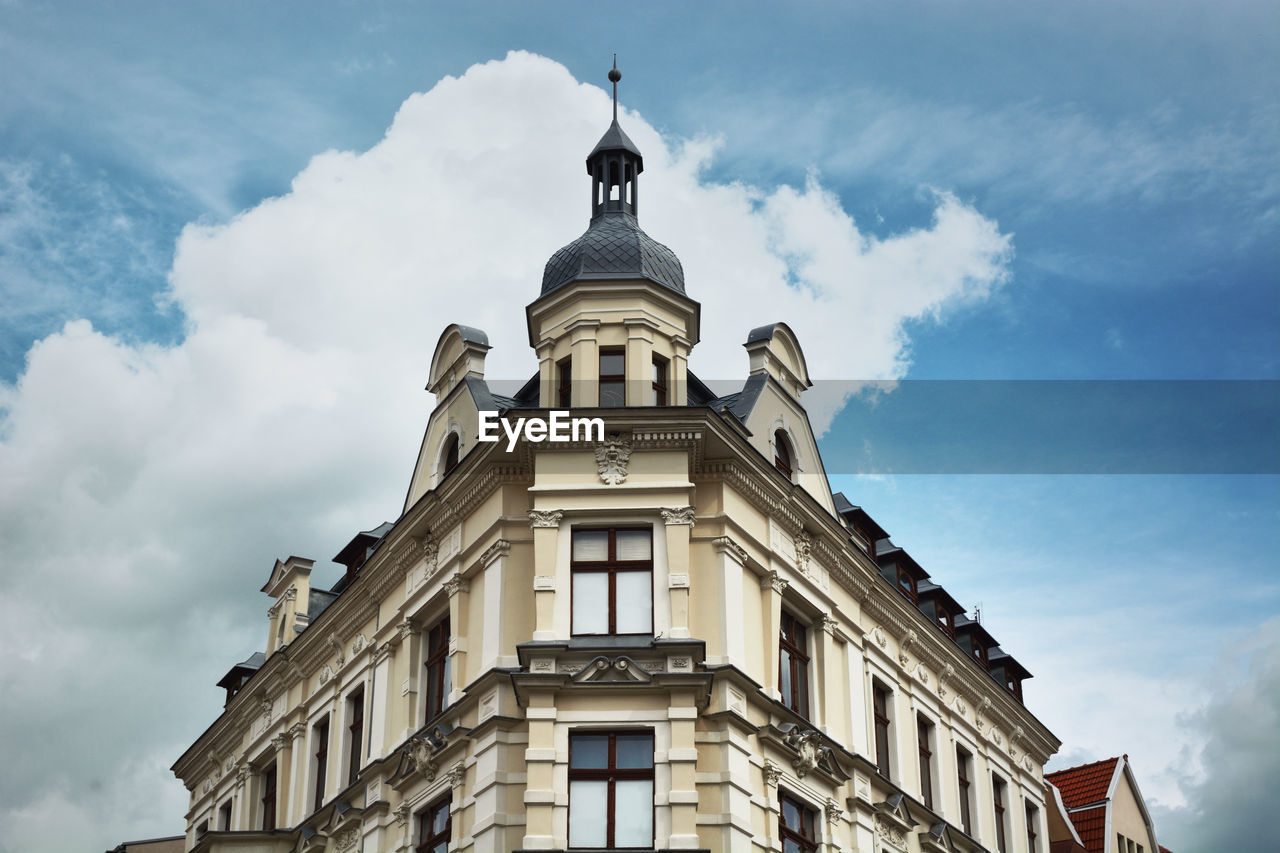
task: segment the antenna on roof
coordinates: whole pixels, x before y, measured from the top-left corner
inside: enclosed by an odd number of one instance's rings
[[[613,121],[617,122],[617,110],[618,106],[617,89],[617,85],[621,78],[621,72],[617,69],[616,58],[616,52],[613,56],[613,68],[608,72],[608,79],[613,83]]]
[[[980,624],[982,620],[982,603],[978,602],[974,607],[974,621]]]

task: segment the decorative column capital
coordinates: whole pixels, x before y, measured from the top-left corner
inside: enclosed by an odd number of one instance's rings
[[[659,509],[662,517],[667,526],[681,525],[694,526],[695,522],[694,518],[695,510],[694,506],[686,506],[684,507],[663,508]]]
[[[776,570],[771,570],[761,578],[760,584],[762,589],[771,589],[779,594],[784,593],[789,586],[789,582],[780,576]]]
[[[443,586],[447,594],[452,597],[461,592],[469,592],[469,581],[463,578],[461,574],[455,573],[444,581]]]
[[[529,515],[532,529],[547,528],[558,528],[564,513],[558,510],[530,510]]]

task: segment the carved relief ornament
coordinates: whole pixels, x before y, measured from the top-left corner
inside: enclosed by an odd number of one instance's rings
[[[595,454],[599,476],[605,485],[619,485],[627,480],[629,460],[632,450],[630,441],[620,436],[612,436],[603,442],[597,444],[595,448]]]
[[[530,510],[529,515],[531,522],[531,528],[535,529],[544,528],[558,528],[564,512],[556,510]]]
[[[662,508],[660,511],[666,525],[670,526],[677,525],[684,525],[693,526],[695,510],[694,506],[684,506],[686,507]]]

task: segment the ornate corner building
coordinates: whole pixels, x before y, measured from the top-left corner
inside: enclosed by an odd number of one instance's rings
[[[330,590],[311,588],[312,560],[278,560],[262,590],[271,598],[266,649],[229,670],[225,710],[173,766],[190,793],[185,847],[195,851],[365,851],[747,851],[897,853],[924,851],[1048,851],[1043,765],[1061,744],[1022,704],[1021,681],[1030,675],[861,509],[830,489],[801,398],[811,384],[799,340],[782,322],[754,329],[747,335],[748,374],[740,390],[718,396],[688,371],[688,356],[699,340],[700,305],[687,294],[681,261],[637,224],[643,156],[617,123],[615,119],[587,160],[591,218],[587,232],[552,256],[526,316],[539,371],[511,397],[492,392],[483,375],[489,341],[482,331],[454,324],[445,329],[433,355],[428,388],[436,397],[400,519],[357,534],[335,558],[347,571]],[[603,430],[548,442],[532,427],[513,443],[480,441],[483,411],[536,421],[557,409],[603,421]]]

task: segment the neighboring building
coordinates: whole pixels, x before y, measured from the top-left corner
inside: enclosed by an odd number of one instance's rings
[[[1050,821],[1050,838],[1053,844],[1052,853],[1075,848],[1060,845],[1072,839],[1090,853],[1152,853],[1166,850],[1157,844],[1154,827],[1126,755],[1046,774],[1046,780],[1059,794],[1058,799],[1069,816],[1071,833],[1065,834]]]
[[[464,325],[445,328],[432,358],[428,388],[436,397],[400,519],[357,535],[335,558],[347,571],[328,592],[311,588],[312,561],[294,557],[276,562],[263,589],[271,600],[266,651],[230,669],[224,712],[173,765],[191,794],[186,845],[201,852],[618,850],[683,851],[1049,851],[1043,765],[1061,744],[1022,704],[1021,681],[1030,675],[864,511],[830,489],[801,399],[810,378],[797,336],[782,322],[756,328],[747,337],[748,375],[741,390],[719,397],[689,372],[686,360],[699,339],[700,305],[687,294],[680,260],[638,228],[638,183],[643,157],[618,124],[616,119],[589,157],[591,216],[589,230],[547,261],[540,294],[525,310],[539,371],[513,396],[497,396],[483,379],[488,337]],[[569,441],[479,442],[481,411],[545,418],[555,408],[602,419],[603,435],[584,433]]]

